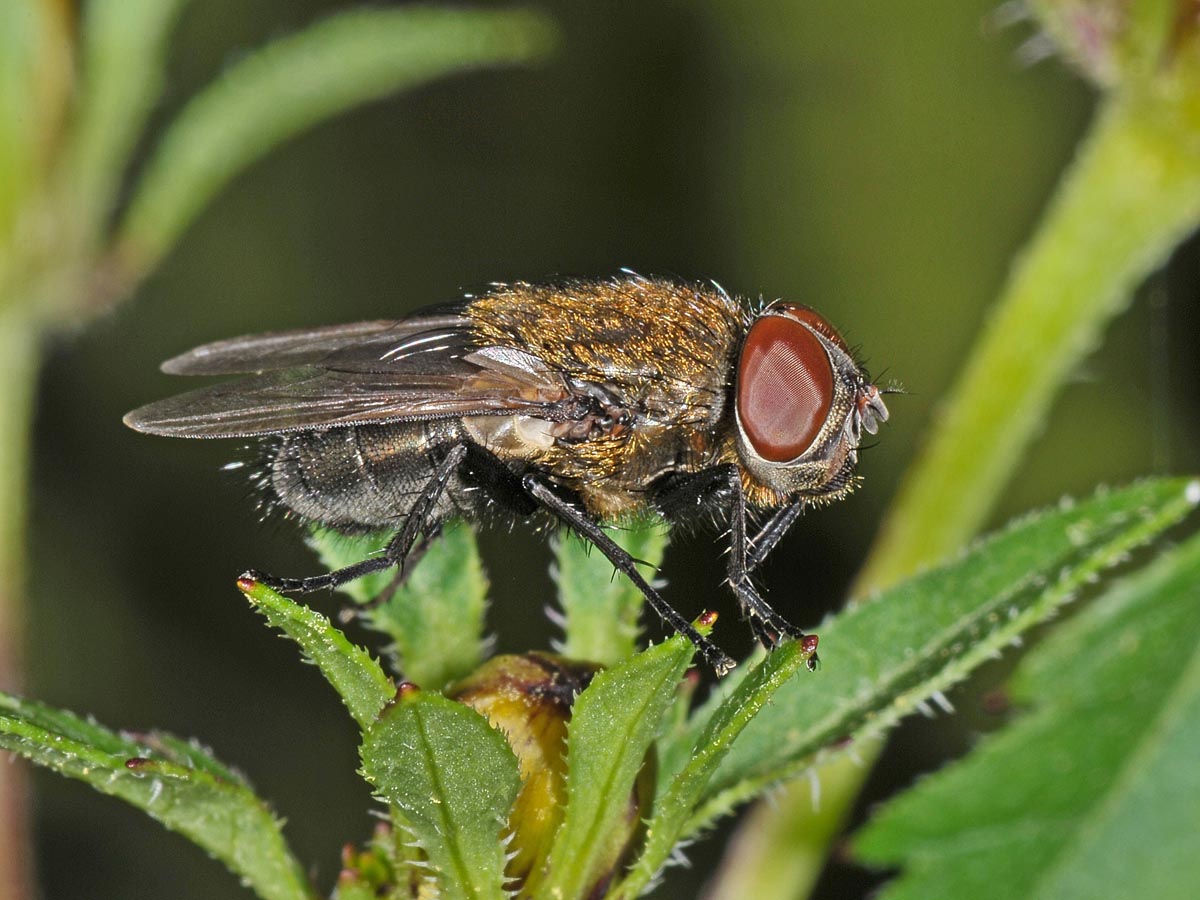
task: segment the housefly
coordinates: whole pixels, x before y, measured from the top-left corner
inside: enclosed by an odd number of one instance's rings
[[[271,503],[300,518],[343,532],[395,531],[383,553],[326,574],[299,579],[248,573],[279,591],[302,592],[335,587],[366,574],[402,565],[452,517],[544,518],[566,524],[603,553],[641,592],[665,625],[688,636],[718,674],[730,670],[734,662],[661,598],[603,526],[653,515],[675,525],[710,517],[729,527],[728,579],[756,636],[768,647],[789,636],[815,651],[816,635],[806,635],[765,603],[750,576],[806,507],[838,499],[853,490],[860,439],[889,417],[880,393],[827,319],[808,307],[777,301],[757,310],[719,288],[626,274],[607,280],[570,280],[549,284],[511,283],[400,319],[246,336],[200,346],[163,364],[165,373],[246,376],[143,406],[124,417],[129,427],[154,434],[193,438],[266,438],[261,480]]]

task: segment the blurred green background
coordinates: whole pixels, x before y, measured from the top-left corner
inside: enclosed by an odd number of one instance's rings
[[[289,822],[287,833],[324,888],[336,876],[340,846],[370,834],[369,795],[357,773],[356,730],[316,672],[248,610],[232,581],[248,565],[290,575],[317,570],[293,526],[259,522],[246,483],[218,467],[242,454],[235,442],[166,442],[124,429],[122,413],[185,386],[157,372],[158,362],[203,341],[253,331],[395,316],[493,280],[610,273],[619,268],[716,280],[737,294],[785,297],[814,305],[837,324],[873,370],[910,391],[888,401],[894,418],[862,461],[865,488],[842,505],[806,516],[767,566],[762,580],[779,609],[806,626],[839,603],[905,467],[1089,116],[1090,92],[1057,61],[1019,62],[1028,27],[998,28],[995,2],[789,4],[644,2],[547,5],[565,40],[549,66],[460,76],[342,117],[279,148],[224,190],[130,304],[48,348],[38,404],[31,528],[29,695],[131,729],[158,727],[199,738],[243,771]],[[1196,247],[1190,244],[1157,276],[1063,397],[994,519],[1139,474],[1197,470]],[[137,811],[41,770],[34,773],[40,875],[46,898],[245,897],[223,868]],[[189,5],[171,42],[170,77],[158,124],[247,50],[351,4],[305,0],[210,0]],[[482,534],[495,603],[491,618],[502,651],[545,647],[555,634],[542,612],[552,595],[544,536],[498,529]],[[898,732],[865,804],[961,749],[995,718],[979,699],[1000,677],[995,668],[955,694],[961,716],[911,722]],[[703,532],[678,537],[664,564],[669,596],[686,614],[715,606],[725,617],[716,637],[741,654],[750,644],[725,590],[715,535]],[[693,897],[717,861],[719,840],[709,840],[656,896]],[[876,877],[836,862],[819,896],[861,896]],[[255,765],[269,755],[288,759],[286,767]]]

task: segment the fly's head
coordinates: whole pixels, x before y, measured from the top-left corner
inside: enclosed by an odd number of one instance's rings
[[[735,402],[739,462],[757,482],[774,492],[792,497],[806,496],[834,499],[851,490],[863,432],[874,434],[889,415],[880,392],[852,356],[843,339],[824,317],[805,306],[775,303],[756,316],[746,334],[737,364]]]

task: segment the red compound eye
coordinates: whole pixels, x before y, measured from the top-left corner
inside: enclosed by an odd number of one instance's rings
[[[769,462],[783,463],[797,458],[811,446],[828,416],[833,403],[834,373],[827,351],[818,338],[802,323],[814,316],[813,327],[824,335],[826,328],[836,336],[829,325],[814,312],[805,308],[789,307],[784,315],[766,315],[759,318],[749,330],[739,359],[736,404],[739,421],[754,451]]]
[[[845,353],[849,355],[850,351],[840,333],[821,315],[814,310],[806,306],[792,305],[780,305],[773,308],[789,317],[793,318],[806,324],[823,336],[829,339]]]

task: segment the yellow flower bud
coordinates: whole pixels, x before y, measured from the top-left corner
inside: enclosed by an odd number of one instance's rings
[[[506,870],[510,889],[519,891],[518,897],[530,897],[544,876],[547,859],[555,834],[562,823],[566,805],[566,735],[574,697],[585,688],[600,667],[593,664],[569,660],[550,653],[495,656],[472,675],[455,685],[448,694],[484,715],[492,726],[502,731],[519,762],[522,785],[509,819],[510,857]],[[654,782],[654,764],[645,766],[630,798],[629,809],[619,833],[602,837],[611,846],[611,862],[602,879],[606,883],[640,834],[643,812],[648,806]]]

